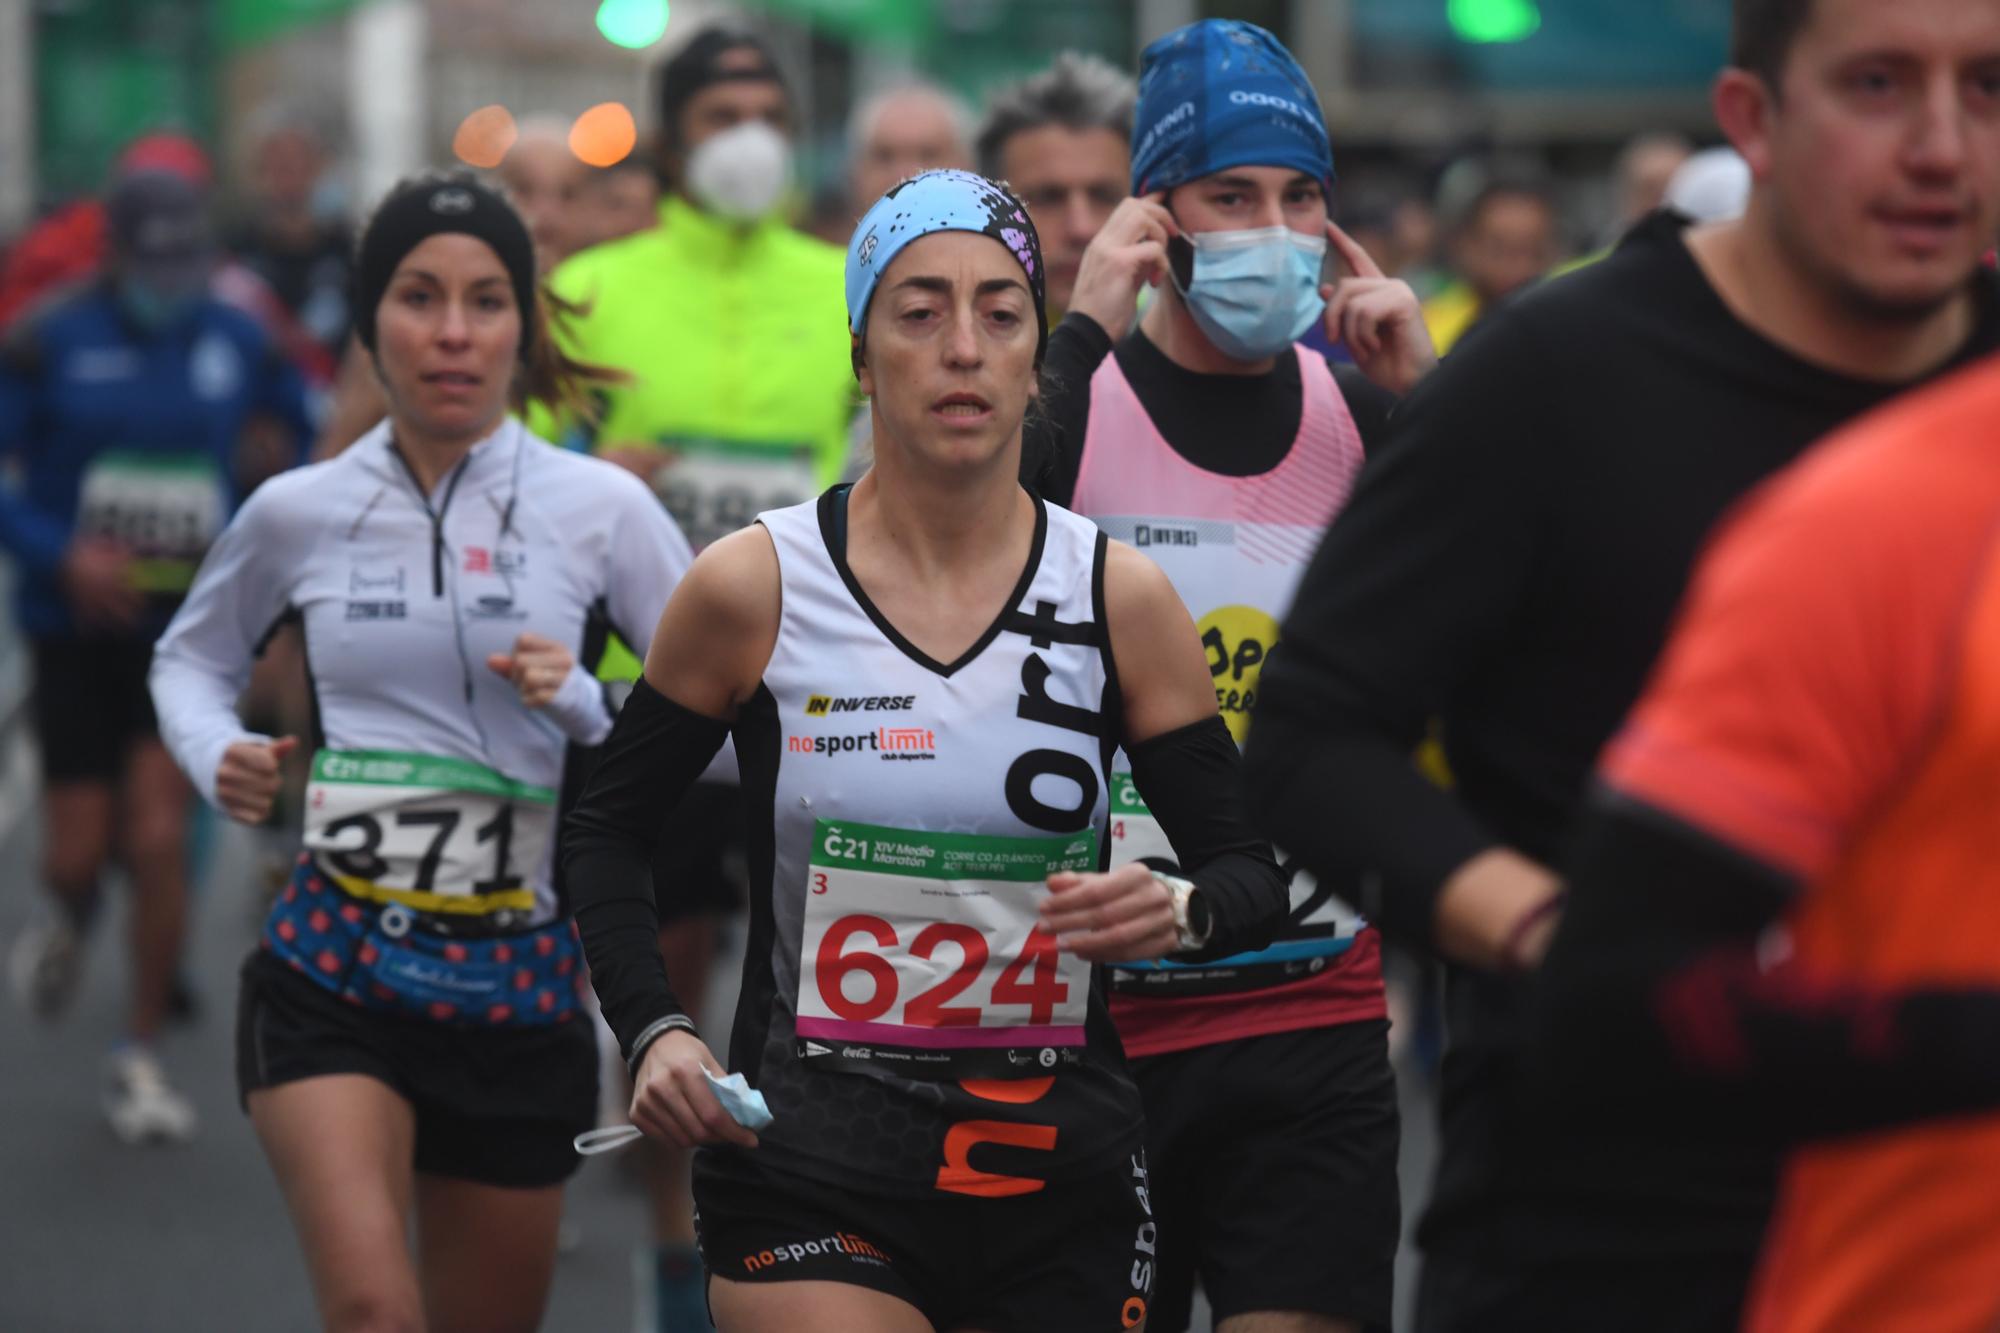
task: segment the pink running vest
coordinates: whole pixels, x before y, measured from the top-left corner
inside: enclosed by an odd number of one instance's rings
[[[1261,668],[1310,558],[1350,494],[1364,456],[1359,432],[1325,360],[1311,349],[1295,346],[1304,398],[1298,435],[1279,465],[1260,475],[1234,478],[1200,468],[1175,452],[1150,418],[1112,355],[1092,375],[1088,428],[1071,508],[1156,561],[1177,589],[1202,635],[1223,718],[1240,745],[1250,726]],[[1293,917],[1269,948],[1200,965],[1148,964],[1113,970],[1112,1011],[1129,1054],[1143,1056],[1258,1035],[1379,1018],[1385,1015],[1377,934],[1356,914],[1301,873],[1292,882]],[[1173,856],[1164,836],[1138,797],[1121,765],[1112,782],[1112,864],[1146,856]]]

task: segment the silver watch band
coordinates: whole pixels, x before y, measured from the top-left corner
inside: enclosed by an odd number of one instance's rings
[[[1155,872],[1155,876],[1169,891],[1177,936],[1176,950],[1183,952],[1200,949],[1208,943],[1209,932],[1205,930],[1198,935],[1194,932],[1190,920],[1190,900],[1197,886],[1185,878]]]

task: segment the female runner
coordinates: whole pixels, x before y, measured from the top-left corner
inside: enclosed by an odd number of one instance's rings
[[[856,373],[872,401],[876,462],[864,477],[709,546],[666,608],[635,692],[567,829],[565,862],[598,996],[635,1069],[634,1123],[670,1143],[708,1145],[694,1171],[699,1233],[715,1321],[727,1333],[791,1330],[1083,1330],[1140,1327],[1151,1289],[1153,1248],[1140,1108],[1094,975],[1094,964],[1187,951],[1202,957],[1268,938],[1285,911],[1284,879],[1236,806],[1235,757],[1193,624],[1158,568],[1017,484],[1021,435],[1045,341],[1042,261],[1026,211],[1003,187],[965,172],[937,171],[906,180],[869,210],[849,248],[847,286]],[[658,823],[732,731],[751,818],[752,931],[730,1062],[764,1093],[775,1120],[758,1136],[727,1115],[709,1078],[722,1070],[672,993],[657,951],[647,868]],[[1136,863],[1098,874],[1111,752],[1122,743],[1192,882],[1162,877]]]
[[[600,627],[640,629],[655,619],[691,559],[688,545],[642,485],[618,468],[546,445],[507,414],[523,395],[571,397],[602,373],[563,359],[550,340],[527,229],[508,203],[469,178],[426,176],[390,192],[360,239],[356,280],[359,334],[387,394],[389,419],[336,458],[268,481],[225,530],[158,648],[151,681],[166,740],[202,793],[238,820],[258,822],[278,789],[280,761],[298,740],[246,734],[233,708],[256,650],[283,619],[301,623],[316,708],[304,851],[243,971],[238,1050],[239,1088],[301,1237],[324,1325],[330,1329],[529,1330],[539,1323],[551,1278],[562,1183],[576,1162],[568,1141],[593,1121],[597,1068],[588,1022],[578,1020],[579,944],[552,881],[555,802],[567,746],[603,740],[613,714],[577,655]],[[404,1238],[413,1208],[417,1221],[415,1261]]]

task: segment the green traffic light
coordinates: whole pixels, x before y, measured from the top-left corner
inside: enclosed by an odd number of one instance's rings
[[[667,27],[669,6],[667,0],[603,0],[597,10],[596,25],[603,36],[614,44],[631,49],[642,49],[651,45],[662,37]]]
[[[1535,0],[1448,0],[1448,18],[1455,32],[1462,40],[1478,43],[1511,43],[1525,40],[1539,30],[1542,21],[1539,7]]]

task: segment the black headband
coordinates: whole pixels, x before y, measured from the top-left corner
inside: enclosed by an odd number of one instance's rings
[[[520,356],[525,360],[534,336],[535,262],[532,240],[520,216],[497,192],[464,175],[409,180],[394,187],[373,215],[359,244],[353,278],[353,307],[356,335],[372,354],[376,346],[376,310],[399,263],[411,251],[432,235],[455,232],[476,237],[490,246],[507,270],[521,317]]]

